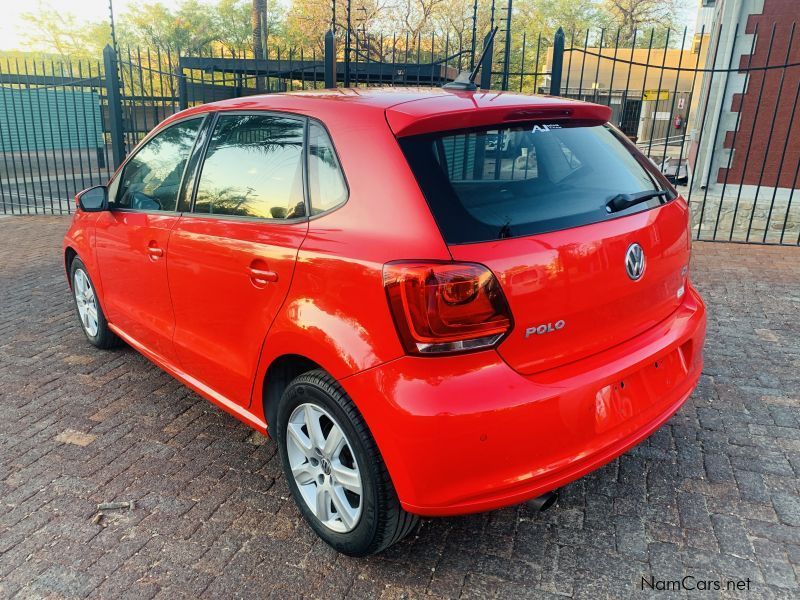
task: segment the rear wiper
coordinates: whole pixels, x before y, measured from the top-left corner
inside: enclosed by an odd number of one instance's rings
[[[671,192],[667,190],[649,190],[633,194],[619,194],[613,197],[606,205],[606,210],[610,213],[618,212],[626,209],[638,204],[657,197],[666,197],[671,196]]]

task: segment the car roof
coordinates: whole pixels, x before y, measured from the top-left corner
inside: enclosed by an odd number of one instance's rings
[[[277,106],[304,105],[310,101],[318,102],[320,106],[330,103],[356,105],[383,110],[400,103],[447,94],[445,90],[437,88],[418,88],[373,87],[369,88],[344,88],[296,91],[266,94],[230,99],[204,105],[210,108],[226,108],[237,105],[243,100],[250,102],[252,106],[267,109],[273,108]]]
[[[396,135],[409,135],[437,129],[448,129],[478,125],[499,118],[504,121],[543,118],[562,118],[566,115],[593,121],[607,121],[611,113],[608,107],[565,98],[495,91],[467,91],[437,88],[370,87],[366,88],[343,88],[267,94],[240,97],[201,105],[176,115],[198,114],[218,110],[269,110],[293,112],[319,118],[325,122],[341,119],[349,120],[360,114],[371,113],[386,119]],[[518,118],[507,118],[510,112],[519,113]]]
[[[252,107],[266,109],[294,104],[301,105],[310,100],[317,101],[321,105],[327,103],[345,103],[383,110],[408,102],[432,99],[443,101],[449,100],[455,103],[471,100],[478,105],[494,102],[501,97],[506,101],[522,101],[527,104],[543,105],[557,103],[570,103],[575,101],[555,97],[496,91],[467,91],[430,87],[371,87],[367,88],[343,88],[285,92],[241,97],[219,101],[203,105],[209,110],[237,106],[244,100]]]

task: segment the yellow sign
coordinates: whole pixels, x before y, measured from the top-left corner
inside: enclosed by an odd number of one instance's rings
[[[643,92],[642,101],[654,101],[656,100],[660,101],[669,99],[669,90],[646,90]]]

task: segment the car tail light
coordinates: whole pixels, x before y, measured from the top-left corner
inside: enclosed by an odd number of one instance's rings
[[[466,263],[398,262],[384,265],[383,280],[392,314],[405,349],[411,354],[431,354],[465,351],[495,346],[512,327],[511,311],[494,274],[482,264]]]

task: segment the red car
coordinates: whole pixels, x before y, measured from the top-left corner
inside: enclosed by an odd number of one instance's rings
[[[540,497],[604,464],[647,437],[675,413],[695,387],[701,371],[706,309],[689,280],[690,244],[689,208],[658,169],[609,123],[609,108],[561,99],[492,92],[369,89],[286,94],[243,98],[191,108],[166,120],[138,145],[108,184],[83,191],[64,243],[65,264],[84,332],[93,345],[107,349],[122,340],[207,399],[277,442],[289,489],[312,528],[335,549],[354,556],[378,552],[406,536],[422,516],[444,516],[490,510]]]

